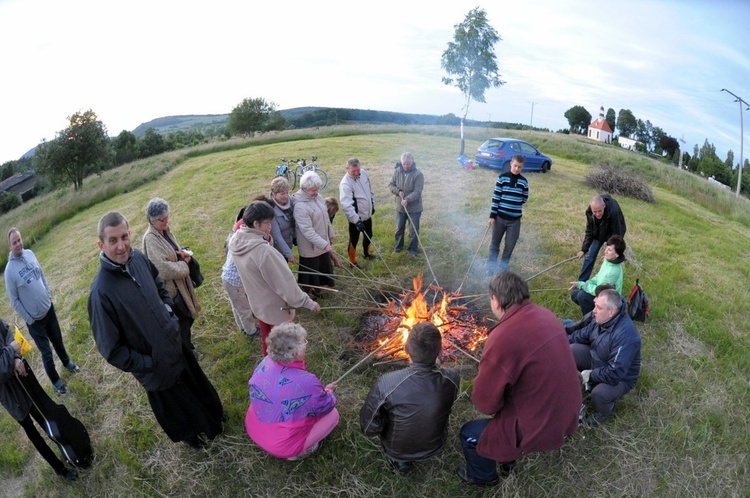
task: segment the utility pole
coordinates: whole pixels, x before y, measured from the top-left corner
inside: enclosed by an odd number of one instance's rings
[[[743,111],[742,107],[744,103],[744,105],[748,106],[746,110],[750,110],[750,105],[741,98],[725,88],[720,91],[725,91],[737,99],[734,101],[739,103],[740,116],[741,128],[740,151],[740,161],[738,173],[738,181],[736,189],[736,197],[739,197],[740,193],[742,172],[744,161],[743,156],[744,134],[744,128]]]
[[[530,127],[533,127],[533,118],[534,106],[538,103],[534,102],[530,102],[531,104],[531,112]]]

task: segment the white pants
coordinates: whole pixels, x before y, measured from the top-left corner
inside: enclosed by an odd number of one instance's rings
[[[246,294],[242,285],[238,286],[234,286],[223,280],[223,284],[230,301],[235,321],[239,329],[245,333],[252,333],[255,328],[255,320]]]

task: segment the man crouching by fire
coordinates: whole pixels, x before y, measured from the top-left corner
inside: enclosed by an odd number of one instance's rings
[[[502,476],[508,475],[520,457],[531,452],[556,450],[562,446],[565,437],[574,433],[578,426],[578,417],[582,399],[578,374],[564,328],[552,312],[531,302],[527,283],[516,273],[508,271],[495,276],[490,283],[489,290],[492,311],[499,321],[498,325],[489,331],[473,387],[472,400],[478,410],[493,417],[466,422],[461,428],[460,438],[467,464],[457,469],[457,475],[463,482],[480,486],[495,486],[499,481],[496,463],[500,462]]]

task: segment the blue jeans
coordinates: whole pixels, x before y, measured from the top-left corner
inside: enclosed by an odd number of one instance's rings
[[[521,224],[521,218],[513,220],[506,220],[498,216],[493,223],[492,236],[489,249],[488,264],[488,271],[493,272],[497,270],[504,271],[508,269],[509,261],[519,237]],[[501,260],[498,266],[496,262],[498,257],[500,244],[505,234],[505,245],[502,254]]]
[[[585,315],[593,310],[595,306],[594,301],[595,296],[593,296],[585,291],[581,289],[574,289],[571,293],[571,300],[580,306],[582,316]]]
[[[476,447],[481,434],[489,423],[491,419],[480,419],[467,422],[463,425],[460,431],[460,439],[466,461],[467,472],[467,476],[475,480],[488,482],[498,479],[497,467],[495,461],[478,455],[476,451]]]
[[[404,236],[406,223],[410,217],[412,222],[409,229],[409,243],[407,247],[407,253],[415,255],[419,253],[419,242],[417,236],[419,228],[421,213],[402,213],[396,210],[395,214],[396,224],[394,252],[399,252],[403,250],[404,242]]]
[[[590,247],[584,258],[580,275],[577,279],[579,281],[585,281],[589,280],[598,256],[598,254],[603,244],[603,243],[597,240],[593,240]]]
[[[57,382],[60,377],[55,367],[54,359],[52,353],[50,342],[64,366],[66,366],[70,363],[70,359],[64,347],[61,330],[55,312],[54,305],[51,305],[45,317],[36,321],[32,324],[27,324],[29,332],[41,354],[45,371],[53,384]]]

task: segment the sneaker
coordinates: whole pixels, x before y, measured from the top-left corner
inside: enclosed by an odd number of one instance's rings
[[[256,338],[260,336],[260,329],[258,325],[256,324],[251,332],[243,331],[244,334],[249,338]]]
[[[79,373],[80,371],[80,369],[74,362],[70,361],[66,366],[65,368],[71,372],[75,373]]]
[[[67,389],[65,385],[61,379],[57,379],[59,380],[54,383],[54,388],[57,394],[58,394],[62,395],[67,393]]]
[[[467,470],[466,466],[461,466],[456,469],[456,474],[462,482],[472,485],[482,487],[489,487],[496,486],[499,482],[499,478],[496,478],[490,481],[483,481],[475,479],[469,476]]]
[[[317,451],[320,443],[317,443],[308,450],[301,453],[296,456],[288,458],[286,459],[289,461],[295,461],[303,459],[308,457]]]

